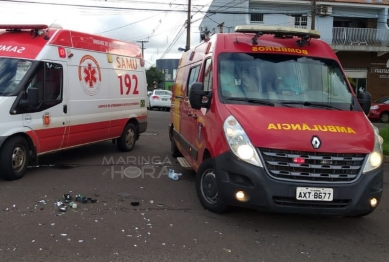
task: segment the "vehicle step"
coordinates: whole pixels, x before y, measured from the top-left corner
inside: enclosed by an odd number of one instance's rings
[[[177,157],[177,160],[181,166],[182,167],[186,169],[192,169],[192,168],[188,161],[183,157]]]

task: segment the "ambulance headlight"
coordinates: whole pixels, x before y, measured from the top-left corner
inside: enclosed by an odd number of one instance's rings
[[[369,154],[367,163],[366,164],[364,168],[363,173],[366,173],[376,169],[376,168],[380,167],[383,161],[383,152],[382,148],[383,138],[379,135],[379,131],[377,127],[373,126],[374,131],[375,135],[375,140],[374,147],[373,151]]]
[[[242,160],[254,165],[261,167],[263,167],[262,163],[255,148],[253,146],[244,130],[239,123],[233,116],[229,116],[224,122],[223,129],[224,127],[224,133],[231,150],[236,156]]]

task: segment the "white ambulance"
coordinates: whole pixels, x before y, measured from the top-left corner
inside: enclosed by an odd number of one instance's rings
[[[138,45],[107,38],[106,37],[35,24],[33,25],[0,25],[0,174],[4,179],[13,180],[22,178],[29,164],[37,164],[38,156],[49,153],[106,140],[113,140],[120,151],[131,151],[142,132],[146,132],[147,124],[146,92],[147,87],[145,69],[141,49]]]

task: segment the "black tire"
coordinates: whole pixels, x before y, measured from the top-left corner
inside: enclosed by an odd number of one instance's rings
[[[29,160],[29,150],[30,150],[28,142],[22,137],[18,136],[8,139],[3,145],[0,151],[0,173],[3,178],[7,180],[16,180],[22,178],[24,175],[28,166]]]
[[[171,142],[171,153],[172,157],[176,158],[182,156],[182,155],[177,146],[176,145],[175,141],[173,137],[170,138]]]
[[[380,117],[380,121],[383,123],[389,123],[389,113],[385,112],[381,114]]]
[[[219,196],[215,172],[212,159],[207,159],[202,162],[196,174],[196,189],[198,197],[203,207],[208,210],[214,213],[218,213],[219,214],[224,213],[230,209],[230,206],[220,201]]]
[[[137,131],[135,125],[131,123],[128,123],[124,129],[122,134],[121,137],[117,139],[117,144],[118,150],[124,152],[128,152],[132,150],[135,146],[135,144],[137,137]]]

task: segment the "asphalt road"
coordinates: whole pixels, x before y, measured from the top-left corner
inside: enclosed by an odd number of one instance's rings
[[[26,176],[16,182],[0,181],[0,261],[73,261],[250,261],[296,261],[300,262],[311,261],[319,262],[330,261],[363,261],[386,262],[389,258],[389,215],[388,182],[385,182],[383,198],[377,210],[370,215],[360,219],[272,214],[249,210],[237,209],[228,214],[217,215],[204,210],[199,203],[195,192],[193,172],[181,169],[171,156],[167,131],[169,112],[150,111],[148,131],[141,137],[133,151],[129,153],[119,153],[110,141],[42,157],[39,167],[30,168]],[[74,198],[77,194],[96,199],[97,203],[79,203],[76,209],[68,208],[66,212],[60,212],[54,203],[68,193]],[[182,174],[178,181],[170,180],[166,174],[169,167]],[[132,206],[131,202],[139,202],[139,206]],[[388,166],[385,172],[386,179],[389,174]]]

